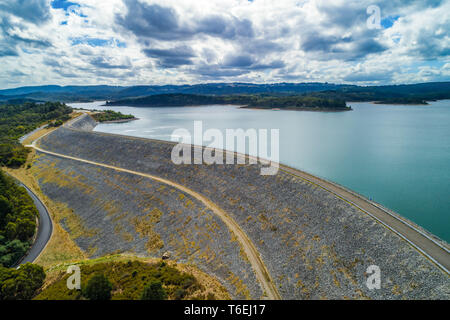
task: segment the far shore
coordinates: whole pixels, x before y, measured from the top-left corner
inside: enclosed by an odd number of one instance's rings
[[[194,107],[217,106],[229,106],[236,107],[240,109],[245,109],[266,110],[281,111],[285,110],[296,111],[302,111],[325,112],[338,112],[351,111],[354,110],[350,107],[345,109],[323,108],[313,108],[291,107],[284,107],[280,108],[274,107],[256,107],[245,105],[223,104],[216,104],[194,105],[190,105],[168,106],[159,106],[140,104],[114,105],[116,104],[105,104],[101,106],[108,107],[124,107],[151,108],[160,108],[183,107]]]
[[[141,120],[139,118],[133,117],[135,118],[123,119],[113,120],[98,122],[101,123],[123,123],[137,120]]]
[[[241,106],[238,108],[245,109],[251,109],[264,110],[281,111],[285,110],[296,111],[303,111],[324,112],[340,112],[351,111],[354,110],[350,107],[345,109],[325,108],[312,108],[292,107],[284,107],[280,108],[274,107],[275,108],[269,107],[259,107],[245,106]]]

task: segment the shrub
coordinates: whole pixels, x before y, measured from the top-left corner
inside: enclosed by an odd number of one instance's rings
[[[46,276],[42,267],[28,262],[27,264],[21,265],[18,270],[6,268],[0,266],[0,300],[28,300],[32,298],[37,290],[42,286]]]
[[[144,289],[141,298],[141,300],[163,300],[167,299],[167,294],[162,286],[161,282],[159,281],[151,281]]]
[[[91,300],[110,300],[111,296],[112,286],[108,279],[102,274],[96,274],[89,280],[83,292],[83,296]]]
[[[176,290],[174,294],[174,298],[177,300],[181,300],[185,297],[186,293],[187,292],[183,289],[180,289],[180,288]]]

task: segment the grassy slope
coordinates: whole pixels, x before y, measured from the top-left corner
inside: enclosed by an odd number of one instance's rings
[[[94,274],[102,273],[113,283],[112,300],[138,300],[146,284],[152,280],[160,280],[168,295],[168,299],[176,299],[181,297],[185,299],[229,299],[229,295],[220,283],[192,266],[177,264],[172,261],[163,262],[158,259],[138,258],[125,255],[114,255],[91,260],[87,260],[76,263],[80,265],[82,288]],[[48,278],[43,290],[34,298],[38,300],[74,300],[83,299],[80,291],[67,289],[66,281],[70,275],[65,273],[68,263],[56,267],[48,271]]]

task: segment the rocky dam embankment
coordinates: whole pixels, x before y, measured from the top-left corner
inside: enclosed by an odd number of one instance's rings
[[[88,116],[84,116],[69,125],[59,128],[39,141],[38,146],[48,151],[157,176],[187,187],[209,199],[230,215],[239,225],[256,247],[283,299],[450,299],[450,281],[449,276],[397,235],[349,203],[313,184],[282,171],[273,176],[260,176],[260,165],[174,165],[171,160],[173,143],[93,132],[96,122]],[[51,199],[67,204],[73,214],[60,222],[80,247],[92,257],[119,252],[131,252],[137,255],[159,257],[168,250],[172,259],[193,264],[218,278],[235,298],[261,298],[263,294],[251,266],[239,243],[220,218],[196,199],[178,189],[144,177],[38,152],[33,171],[43,192]],[[371,264],[380,267],[381,289],[369,289],[366,284],[368,276],[367,269]]]

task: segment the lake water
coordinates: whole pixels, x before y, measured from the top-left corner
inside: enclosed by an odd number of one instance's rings
[[[363,195],[395,211],[425,228],[450,243],[450,100],[441,100],[426,106],[384,105],[376,105],[368,103],[349,103],[354,110],[347,112],[323,112],[256,110],[242,109],[232,106],[173,107],[167,108],[101,107],[102,102],[71,104],[71,106],[89,109],[111,109],[136,116],[141,120],[117,124],[100,124],[94,129],[98,131],[165,140],[170,140],[172,131],[178,128],[186,128],[192,132],[194,120],[202,120],[204,129],[213,128],[221,129],[225,136],[225,129],[250,128],[280,129],[280,162],[338,183]]]

